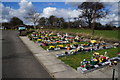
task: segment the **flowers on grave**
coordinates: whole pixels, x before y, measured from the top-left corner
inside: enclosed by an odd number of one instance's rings
[[[66,41],[68,41],[68,38],[65,38]]]
[[[71,48],[69,47],[67,47],[67,50],[71,50]]]
[[[98,59],[100,63],[103,62],[103,58],[102,57],[98,57],[100,58]]]
[[[31,36],[35,36],[35,34],[31,34]]]
[[[43,46],[47,46],[45,45],[47,44],[42,42],[41,45]]]
[[[78,45],[78,42],[74,42],[73,44],[77,49]]]
[[[114,48],[119,47],[119,43],[114,43],[113,46]]]
[[[73,39],[79,40],[79,36],[77,36]]]
[[[117,65],[117,61],[113,60],[109,60],[110,64],[109,63],[110,68],[112,65]]]
[[[48,37],[48,34],[45,34],[45,37]]]
[[[75,50],[70,50],[70,54],[76,54],[77,51]]]
[[[85,66],[81,60],[81,67],[83,67],[84,69]]]
[[[57,45],[57,47],[63,47],[63,45]]]
[[[74,40],[69,40],[69,43],[72,43],[73,41]]]
[[[78,46],[76,50],[77,52],[81,52],[82,48],[81,50],[81,47]]]
[[[83,63],[86,64],[87,63],[86,59],[83,59]]]
[[[42,41],[42,39],[37,39],[37,41]]]
[[[114,65],[117,65],[117,61],[114,61]]]
[[[49,49],[55,48],[55,46],[49,46]]]
[[[94,44],[95,43],[98,41],[94,40],[90,40],[90,43]]]
[[[90,61],[90,65],[95,65],[95,63],[94,59],[91,59]]]
[[[60,43],[60,41],[56,41],[56,43]]]
[[[70,41],[65,41],[63,42],[68,43]]]
[[[93,58],[93,59],[96,63],[98,60],[98,58]]]
[[[51,36],[54,34],[52,33],[48,34]]]
[[[120,57],[120,52],[117,53],[118,57]]]
[[[61,40],[64,40],[64,37],[60,37]]]
[[[95,58],[98,62],[99,60],[99,64],[100,63],[107,61],[109,57],[108,57],[105,55],[98,55],[100,54],[96,52],[93,54],[94,60]]]
[[[69,36],[67,32],[65,35],[67,38]]]
[[[85,58],[82,62],[81,60],[81,67],[86,68],[88,69],[90,66],[90,61],[86,61],[86,60]]]
[[[85,44],[81,44],[82,47],[85,47],[87,45]]]
[[[104,61],[108,60],[108,57],[101,55],[100,56],[101,62],[106,62]]]
[[[66,47],[70,47],[70,44],[67,44]]]
[[[106,52],[105,50],[104,57],[106,57],[107,60],[109,58],[107,54],[107,50]]]
[[[48,43],[52,44],[54,42],[51,41]]]
[[[99,57],[99,53],[98,52],[94,52],[93,55],[93,57]]]
[[[71,40],[75,38],[76,37],[69,37],[67,38]]]
[[[92,66],[99,64],[97,63],[102,63],[108,61],[109,58],[99,54],[98,52],[94,52],[93,55],[93,56],[89,62],[88,63],[85,59],[81,62],[81,64],[82,62],[81,67],[86,68],[85,66],[87,66],[87,67],[91,65]],[[86,63],[87,63],[87,64],[86,65]],[[116,62],[116,64],[117,64],[117,63]],[[89,64],[89,65],[88,66],[88,64]]]

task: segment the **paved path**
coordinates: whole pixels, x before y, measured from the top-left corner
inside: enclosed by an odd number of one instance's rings
[[[80,73],[70,67],[66,65],[58,59],[55,57],[56,56],[49,53],[49,52],[40,47],[32,41],[28,40],[28,38],[26,37],[20,37],[22,40],[26,45],[32,52],[34,56],[38,59],[49,72],[53,77],[58,78],[84,78],[86,77],[82,74],[78,74]]]
[[[3,38],[5,40],[2,40],[2,60],[3,58],[2,63],[2,68],[3,66],[2,71],[3,69],[2,73],[2,77],[5,78],[51,78],[51,76],[49,74],[44,68],[33,55],[29,50],[22,42],[18,36],[18,31],[8,30],[2,32]]]
[[[38,59],[50,74],[56,78],[112,78],[112,71],[114,67],[116,69],[115,73],[116,71],[115,76],[117,79],[118,75],[118,66],[113,67],[109,67],[109,66],[93,71],[85,74],[83,74],[80,72],[78,72],[74,69],[65,64],[60,60],[55,57],[55,54],[59,53],[58,54],[62,52],[60,51],[61,52],[57,51],[49,52],[38,46],[38,44],[37,44],[32,41],[31,41],[26,37],[20,37],[22,40],[32,52],[34,56]]]

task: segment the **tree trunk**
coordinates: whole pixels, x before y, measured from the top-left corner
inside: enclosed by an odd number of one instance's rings
[[[94,28],[95,24],[93,24],[92,29],[92,36],[94,36]]]
[[[90,19],[88,23],[89,23],[89,27],[91,30],[91,25],[92,27]]]
[[[36,25],[35,21],[34,23],[35,35],[37,34]]]
[[[92,30],[92,36],[94,36],[94,30],[96,17],[96,11],[93,15],[93,19]]]

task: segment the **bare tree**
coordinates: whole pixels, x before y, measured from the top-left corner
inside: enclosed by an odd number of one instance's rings
[[[36,26],[39,21],[40,17],[40,13],[37,13],[34,9],[30,9],[30,11],[25,18],[26,19],[33,23],[33,25],[36,32],[37,27],[36,29]]]

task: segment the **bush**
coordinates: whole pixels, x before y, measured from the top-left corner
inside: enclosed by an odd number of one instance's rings
[[[21,36],[27,36],[27,31],[21,31],[20,37]]]

